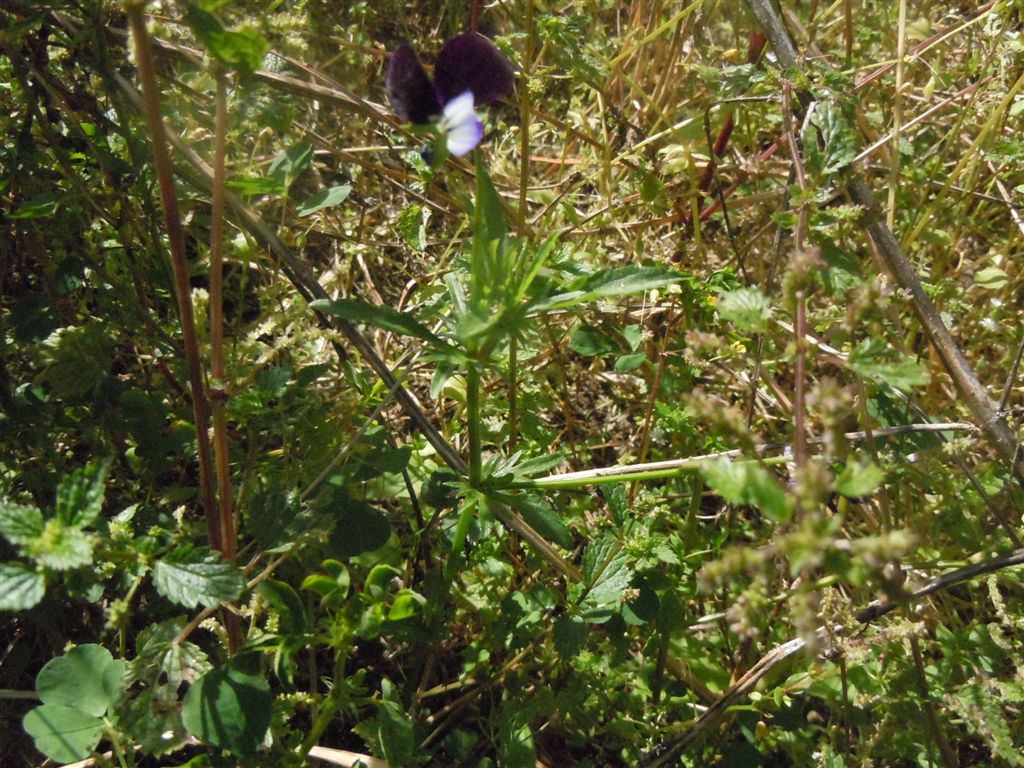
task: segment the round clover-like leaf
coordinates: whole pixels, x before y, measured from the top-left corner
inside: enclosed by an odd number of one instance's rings
[[[88,644],[76,647],[63,656],[53,659],[45,665],[36,677],[36,688],[42,701],[48,705],[71,707],[82,713],[95,717],[101,717],[116,703],[123,689],[125,670],[125,662],[113,659],[109,651],[99,645]]]
[[[102,736],[104,725],[100,718],[87,714],[76,708],[61,705],[45,704],[28,711],[23,720],[23,728],[32,736],[38,750],[58,763],[66,763],[86,758],[97,746]]]

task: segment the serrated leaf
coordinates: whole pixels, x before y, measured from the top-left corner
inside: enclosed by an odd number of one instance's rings
[[[43,516],[40,510],[33,506],[13,503],[6,500],[0,500],[0,534],[13,544],[20,546],[30,544],[42,535],[44,528]]]
[[[295,213],[300,217],[305,217],[325,208],[338,205],[346,200],[351,190],[351,185],[346,184],[329,187],[315,194],[298,206]]]
[[[229,66],[234,67],[246,72],[251,72],[261,67],[267,46],[263,38],[253,30],[226,30],[217,18],[197,4],[187,2],[185,19],[197,37],[215,57]]]
[[[885,477],[885,471],[871,460],[863,463],[852,461],[845,466],[836,479],[836,490],[842,495],[855,498],[871,494],[881,485]]]
[[[13,612],[26,610],[35,606],[41,601],[45,593],[45,580],[43,575],[28,565],[16,562],[0,563],[0,611]]]
[[[382,683],[382,697],[378,701],[378,710],[375,716],[359,723],[353,730],[374,746],[374,752],[384,757],[389,764],[398,768],[414,764],[416,745],[413,719],[406,715],[397,702],[392,700],[393,692],[390,682],[386,678]]]
[[[27,552],[48,568],[59,571],[69,570],[91,564],[93,559],[93,536],[77,528],[66,525],[58,519],[52,519],[45,522],[43,534],[27,548]]]
[[[851,126],[839,106],[832,102],[823,101],[818,103],[803,134],[806,159],[809,167],[824,175],[828,175],[836,173],[852,163],[856,156],[856,139]]]
[[[588,546],[583,557],[583,573],[587,590],[581,605],[581,615],[587,622],[600,623],[606,621],[619,610],[622,595],[629,586],[633,576],[628,564],[625,552],[620,544],[614,537],[604,536]]]
[[[416,204],[410,204],[400,213],[396,221],[395,228],[401,238],[409,247],[418,252],[424,252],[427,246],[427,224],[431,215],[430,208]]]
[[[219,554],[203,548],[181,547],[160,559],[154,569],[154,583],[159,593],[171,601],[188,608],[193,608],[198,605],[213,606],[236,599],[240,596],[245,585],[242,575],[236,567],[222,559]]]
[[[288,546],[300,536],[322,523],[320,514],[308,507],[300,506],[278,489],[269,489],[258,492],[252,499],[246,511],[247,528],[263,548],[271,551]]]
[[[341,496],[337,501],[337,522],[329,540],[329,548],[332,554],[339,557],[348,558],[376,549],[384,545],[390,536],[391,530],[387,517],[365,502]]]
[[[67,525],[83,527],[92,523],[101,512],[105,491],[105,483],[112,461],[108,459],[102,462],[78,469],[63,477],[57,488],[55,510],[55,517]]]
[[[173,699],[172,704],[159,696],[160,690],[146,689],[123,702],[118,708],[115,722],[122,733],[131,734],[132,741],[147,755],[158,757],[180,750],[186,745],[188,736],[181,720],[177,695]]]
[[[731,503],[757,507],[770,519],[777,522],[786,522],[791,518],[794,510],[793,501],[773,476],[760,464],[750,461],[733,461],[724,458],[701,463],[701,472],[709,486],[724,499]]]
[[[182,722],[189,733],[198,739],[238,755],[254,754],[262,742],[271,720],[273,698],[266,680],[231,667],[221,667],[207,673],[188,689],[182,708]]]
[[[138,650],[136,658],[132,663],[132,680],[165,678],[171,697],[177,702],[177,691],[182,683],[191,683],[211,668],[206,653],[190,641],[176,641],[186,622],[183,618],[177,617],[153,625],[142,630],[137,638],[136,645]]]
[[[849,355],[848,362],[850,369],[862,377],[881,382],[903,392],[910,392],[915,387],[927,385],[929,379],[927,369],[920,363],[902,356],[886,347],[881,341],[865,340]]]
[[[741,330],[750,333],[762,333],[767,330],[773,312],[770,302],[756,287],[747,287],[722,293],[715,305],[715,309],[718,314]]]
[[[118,700],[123,690],[126,666],[124,660],[115,660],[107,649],[95,644],[88,644],[74,647],[64,655],[50,660],[40,671],[36,679],[36,689],[43,704],[71,707],[90,716],[100,717],[107,713]]]
[[[553,638],[556,651],[562,659],[569,659],[576,655],[582,648],[587,638],[589,631],[588,624],[580,618],[568,615],[562,615],[555,620],[553,631]]]
[[[103,721],[97,717],[86,714],[77,709],[66,706],[45,704],[29,711],[23,719],[23,728],[32,736],[38,750],[56,762],[63,764],[86,758],[94,751],[102,737],[104,726]]]
[[[421,323],[410,315],[399,311],[391,307],[379,306],[353,299],[343,299],[333,300],[319,299],[310,303],[310,307],[329,315],[341,317],[350,321],[362,323],[403,335],[412,336],[436,344],[444,343]]]

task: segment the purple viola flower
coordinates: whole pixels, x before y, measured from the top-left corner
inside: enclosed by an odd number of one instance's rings
[[[386,77],[387,96],[396,114],[406,122],[423,125],[437,122],[446,137],[448,151],[457,156],[462,156],[477,146],[483,135],[483,124],[474,107],[491,103],[511,92],[514,81],[512,68],[505,56],[486,38],[476,33],[463,33],[447,41],[439,53],[435,65],[432,83],[413,49],[407,44],[400,45],[392,54]]]

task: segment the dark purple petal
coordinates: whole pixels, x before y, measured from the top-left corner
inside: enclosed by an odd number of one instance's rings
[[[441,112],[441,107],[433,87],[414,50],[408,44],[401,44],[391,56],[386,76],[386,89],[389,100],[395,113],[405,122],[423,124],[429,123],[431,118]]]
[[[490,103],[512,92],[514,81],[513,70],[507,58],[485,37],[476,33],[463,33],[445,43],[437,57],[434,73],[434,83],[438,99],[442,105],[467,91],[472,91],[475,104],[479,106]]]

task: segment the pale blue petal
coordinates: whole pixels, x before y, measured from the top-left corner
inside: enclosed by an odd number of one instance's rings
[[[483,136],[484,125],[475,111],[472,91],[468,91],[448,102],[445,106],[441,122],[441,128],[446,133],[448,150],[454,155],[461,156],[466,154],[479,144]]]

